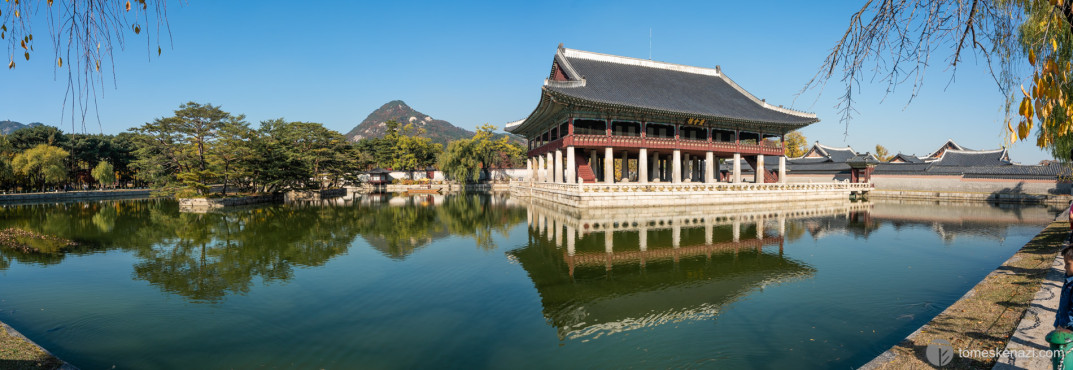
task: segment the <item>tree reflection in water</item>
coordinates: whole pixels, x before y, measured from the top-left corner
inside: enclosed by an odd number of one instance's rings
[[[524,220],[524,209],[508,207],[504,197],[475,194],[437,197],[434,202],[408,200],[399,206],[359,199],[323,204],[286,204],[202,214],[180,213],[176,202],[171,200],[130,200],[0,207],[0,228],[15,227],[74,240],[80,244],[66,253],[29,253],[0,249],[0,269],[7,269],[11,263],[56,264],[62,262],[67,254],[84,254],[118,249],[128,251],[138,259],[133,268],[133,277],[195,302],[217,302],[229,295],[248,292],[256,276],[269,283],[293,279],[295,267],[321,266],[333,258],[345,253],[359,235],[388,258],[401,260],[433,241],[453,234],[473,238],[479,249],[495,249],[491,236],[495,231],[505,235],[510,227]]]

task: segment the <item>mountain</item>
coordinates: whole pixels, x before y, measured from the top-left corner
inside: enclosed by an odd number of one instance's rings
[[[0,121],[0,134],[6,135],[11,133],[19,129],[29,127],[40,126],[44,124],[37,122],[28,124],[24,124],[17,122],[8,120]]]
[[[385,104],[367,116],[365,120],[344,135],[348,140],[355,141],[365,138],[383,137],[386,132],[386,122],[392,120],[400,123],[400,129],[407,124],[413,124],[415,128],[423,128],[426,132],[421,136],[430,138],[433,142],[442,144],[446,147],[447,142],[459,139],[467,139],[473,136],[474,132],[455,126],[447,121],[435,119],[428,115],[415,110],[399,99]],[[505,135],[509,136],[511,140],[520,143],[525,143],[521,137],[507,134],[497,133],[495,139]]]
[[[356,141],[364,138],[383,137],[386,132],[386,122],[392,120],[400,123],[400,128],[408,124],[413,124],[415,128],[423,128],[426,132],[422,136],[430,138],[434,142],[445,144],[449,141],[459,139],[471,137],[474,133],[470,131],[457,127],[446,121],[435,119],[410,107],[404,101],[396,100],[387,103],[368,115],[366,119],[345,135],[349,140]]]

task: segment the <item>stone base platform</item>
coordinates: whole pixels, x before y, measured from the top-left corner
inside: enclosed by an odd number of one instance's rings
[[[864,196],[873,189],[872,184],[840,182],[824,183],[762,183],[685,183],[671,184],[667,183],[571,184],[515,182],[510,187],[512,197],[532,197],[573,207],[590,208],[680,206],[770,203],[834,200],[845,200],[855,196]]]

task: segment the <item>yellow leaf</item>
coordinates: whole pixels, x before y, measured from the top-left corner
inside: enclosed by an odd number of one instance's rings
[[[158,56],[161,55],[161,49],[158,45]]]
[[[1023,93],[1025,97],[1031,96],[1027,93],[1022,83],[1021,88],[1021,90]]]
[[[61,56],[59,59],[58,57],[58,67],[62,67],[63,65],[63,61]]]
[[[1031,48],[1029,51],[1028,60],[1031,66],[1035,67],[1036,60],[1036,56],[1033,49],[1032,51]]]
[[[1052,47],[1054,52],[1057,52],[1058,48],[1057,42],[1055,38],[1052,38]]]
[[[15,64],[13,60],[9,62],[9,69],[13,69],[15,66]]]
[[[25,55],[24,56],[26,60],[29,60],[30,56],[28,52],[27,52],[23,54]]]
[[[1023,121],[1019,124],[1018,129],[1018,135],[1019,139],[1023,139],[1022,140],[1026,138],[1028,134],[1028,127],[1025,121]]]
[[[131,7],[130,1],[127,1],[125,7],[126,11],[130,11]]]
[[[98,59],[96,62],[96,69],[99,73],[100,69],[100,62]]]

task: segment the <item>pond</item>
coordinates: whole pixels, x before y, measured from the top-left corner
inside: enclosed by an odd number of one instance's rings
[[[827,202],[727,208],[578,210],[530,199],[484,194],[409,197],[377,194],[322,202],[273,205],[202,214],[180,213],[176,201],[153,199],[0,206],[0,229],[14,227],[76,241],[65,253],[37,253],[0,248],[0,319],[72,364],[84,368],[246,368],[258,366],[311,368],[504,367],[540,368],[701,367],[764,368],[859,367],[927,322],[1017,251],[1051,220],[1057,210],[1046,207],[888,202]]]

